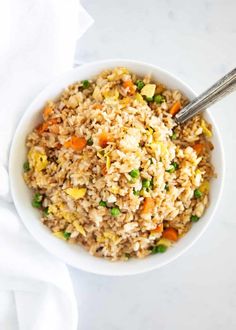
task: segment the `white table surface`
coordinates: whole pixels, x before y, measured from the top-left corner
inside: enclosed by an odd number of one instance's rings
[[[214,220],[205,234],[186,254],[164,268],[141,275],[119,278],[93,275],[70,268],[78,299],[79,330],[187,330],[236,330],[236,158],[235,154],[236,144],[235,122],[236,118],[236,93],[211,108],[222,135],[225,150],[226,174],[223,197]],[[156,64],[172,72],[188,83],[199,93],[236,65],[236,0],[181,0],[177,1],[171,0],[84,0],[82,3],[95,20],[95,24],[79,41],[76,57],[78,63],[108,58],[122,57],[141,60]]]

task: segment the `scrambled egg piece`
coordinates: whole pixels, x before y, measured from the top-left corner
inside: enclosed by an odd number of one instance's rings
[[[41,150],[37,150],[36,148],[32,147],[29,151],[28,155],[28,159],[29,161],[30,167],[35,169],[35,171],[39,172],[46,168],[48,164],[47,156],[44,150],[42,148],[42,152]]]
[[[159,245],[163,245],[167,247],[170,247],[171,245],[171,241],[165,238],[161,238],[157,243],[157,247]]]
[[[77,231],[85,237],[86,235],[86,233],[82,225],[79,224],[78,220],[75,220],[73,223],[74,226]]]
[[[212,137],[212,133],[208,128],[206,125],[206,123],[202,118],[201,123],[201,125],[203,132],[205,135],[205,136],[209,138]]]
[[[54,236],[61,239],[66,241],[67,240],[63,233],[63,232],[60,231],[58,232],[53,233]]]
[[[66,193],[74,199],[76,200],[84,197],[86,193],[87,189],[85,188],[67,188],[65,191]]]
[[[208,181],[204,181],[199,188],[199,190],[203,193],[208,193],[210,188],[210,185]]]
[[[135,98],[138,102],[142,103],[146,103],[145,102],[141,94],[140,93],[136,93]]]
[[[152,98],[153,97],[155,92],[156,86],[155,84],[147,84],[142,88],[141,93],[141,94],[149,98]]]
[[[116,100],[118,100],[119,96],[119,93],[117,89],[111,89],[113,90],[104,91],[103,93],[103,97],[104,95],[105,99],[112,98]]]

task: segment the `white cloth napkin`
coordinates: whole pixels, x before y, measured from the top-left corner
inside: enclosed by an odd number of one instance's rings
[[[16,214],[9,191],[7,168],[9,145],[17,123],[25,109],[41,89],[57,75],[66,70],[72,68],[74,56],[76,41],[87,29],[92,24],[92,19],[80,5],[77,0],[0,0],[0,7],[0,157],[0,297],[0,330],[73,330],[77,328],[77,307],[71,280],[66,266],[46,251],[29,235]]]

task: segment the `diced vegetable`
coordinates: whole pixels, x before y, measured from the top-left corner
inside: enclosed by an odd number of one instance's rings
[[[172,227],[170,227],[166,229],[163,232],[163,233],[162,237],[167,239],[171,241],[177,241],[178,239],[178,234],[177,230]]]
[[[171,137],[172,142],[173,141],[177,139],[177,135],[174,131]]]
[[[49,208],[47,206],[46,209],[45,207],[43,211],[44,215],[48,216],[49,214]]]
[[[197,222],[200,218],[199,217],[195,215],[191,215],[190,220],[192,222]]]
[[[47,120],[50,115],[51,114],[53,110],[52,107],[51,108],[48,104],[43,110],[43,116],[44,120]]]
[[[90,146],[92,146],[93,145],[93,141],[91,137],[87,140],[87,145]]]
[[[123,82],[123,86],[124,88],[128,88],[130,94],[133,95],[135,92],[135,86],[131,80],[128,80]]]
[[[86,193],[87,189],[85,188],[67,188],[65,191],[66,193],[74,199],[76,200],[84,197]]]
[[[153,102],[153,97],[147,97],[146,95],[146,101],[149,102]]]
[[[176,162],[172,162],[173,167],[174,165],[174,167],[176,171],[179,167],[178,163]]]
[[[152,253],[153,254],[160,253],[164,253],[167,249],[168,248],[164,245],[159,245],[154,247],[153,246]]]
[[[53,125],[57,124],[57,120],[56,118],[52,118],[52,119],[46,121],[39,125],[36,129],[39,134],[41,134],[48,130],[49,127]]]
[[[32,202],[32,206],[36,208],[41,208],[42,206],[42,202],[43,196],[39,193],[35,193],[35,195],[33,197]]]
[[[134,189],[133,192],[133,193],[135,196],[139,196],[140,192],[140,191]]]
[[[156,86],[155,84],[147,84],[142,88],[141,93],[143,95],[147,97],[145,98],[153,98],[155,92]]]
[[[152,230],[152,232],[161,233],[163,232],[163,223],[162,223],[158,225],[157,225],[155,229]]]
[[[68,240],[70,238],[71,234],[71,233],[65,231],[64,233],[63,231],[63,235],[66,240]]]
[[[201,143],[196,143],[193,147],[194,151],[195,150],[198,156],[200,154],[203,152],[204,145]]]
[[[107,173],[107,169],[106,164],[102,164],[101,167],[101,172],[104,177]]]
[[[144,214],[153,213],[155,207],[155,203],[154,199],[150,197],[146,197],[143,204],[141,212],[141,214]]]
[[[120,213],[121,213],[119,208],[118,207],[115,207],[111,208],[110,212],[112,216],[116,217],[120,215]]]
[[[135,84],[136,84],[138,90],[141,91],[142,89],[145,85],[145,83],[141,80],[137,80]]]
[[[178,111],[179,113],[180,108],[181,110],[181,105],[180,101],[178,101],[174,103],[169,111],[169,112],[173,117]]]
[[[24,172],[28,172],[30,170],[30,166],[28,161],[26,161],[23,165]]]
[[[199,189],[195,189],[194,192],[194,197],[197,198],[201,198],[202,197],[202,193]]]
[[[175,172],[179,167],[178,163],[174,162],[172,162],[168,170],[166,170],[166,172],[171,173]]]
[[[169,187],[168,183],[166,183],[164,189],[167,191],[169,191]]]
[[[35,208],[41,208],[42,204],[43,203],[39,202],[33,200],[32,202],[32,206]]]
[[[99,203],[99,206],[106,207],[107,207],[107,205],[106,201],[101,200]]]
[[[69,140],[64,143],[64,146],[67,148],[71,148],[75,150],[76,151],[80,151],[84,149],[87,144],[87,142],[85,138],[83,137],[72,136]]]
[[[138,178],[140,174],[140,173],[138,169],[135,169],[131,171],[130,170],[129,175],[133,178]]]
[[[151,181],[147,179],[143,179],[142,182],[142,187],[145,188],[149,188],[151,184]]]
[[[89,87],[90,85],[89,81],[87,80],[83,80],[82,83],[83,88],[85,89]]]
[[[154,102],[158,104],[160,104],[164,102],[165,100],[164,96],[160,95],[155,95],[154,98]]]
[[[109,140],[108,134],[106,132],[102,132],[99,136],[99,146],[103,148],[107,147]]]

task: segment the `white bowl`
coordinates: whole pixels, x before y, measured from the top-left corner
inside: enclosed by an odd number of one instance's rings
[[[127,275],[145,272],[165,265],[175,259],[192,246],[195,241],[201,236],[209,224],[214,215],[221,193],[223,184],[224,162],[223,151],[219,133],[211,115],[206,110],[205,117],[213,125],[213,136],[212,141],[215,146],[212,157],[212,161],[215,167],[217,174],[217,179],[212,179],[210,194],[210,203],[203,216],[200,221],[193,225],[191,230],[171,248],[167,250],[164,254],[151,255],[143,259],[132,259],[127,262],[111,262],[101,258],[97,258],[92,256],[80,246],[72,245],[53,236],[47,227],[40,222],[40,215],[38,210],[34,209],[31,205],[32,194],[26,185],[22,177],[22,166],[26,158],[26,151],[25,142],[27,134],[41,121],[41,116],[40,112],[48,99],[54,99],[68,85],[78,80],[89,79],[100,73],[104,69],[120,66],[128,67],[132,71],[141,75],[151,74],[152,78],[162,82],[171,88],[176,88],[183,92],[191,101],[196,95],[191,88],[171,74],[155,66],[149,64],[127,60],[107,60],[87,64],[70,71],[64,74],[44,89],[27,109],[19,124],[14,136],[10,153],[9,167],[11,187],[12,194],[16,208],[24,224],[28,230],[40,244],[50,252],[58,257],[66,263],[74,267],[93,273],[108,275]]]

